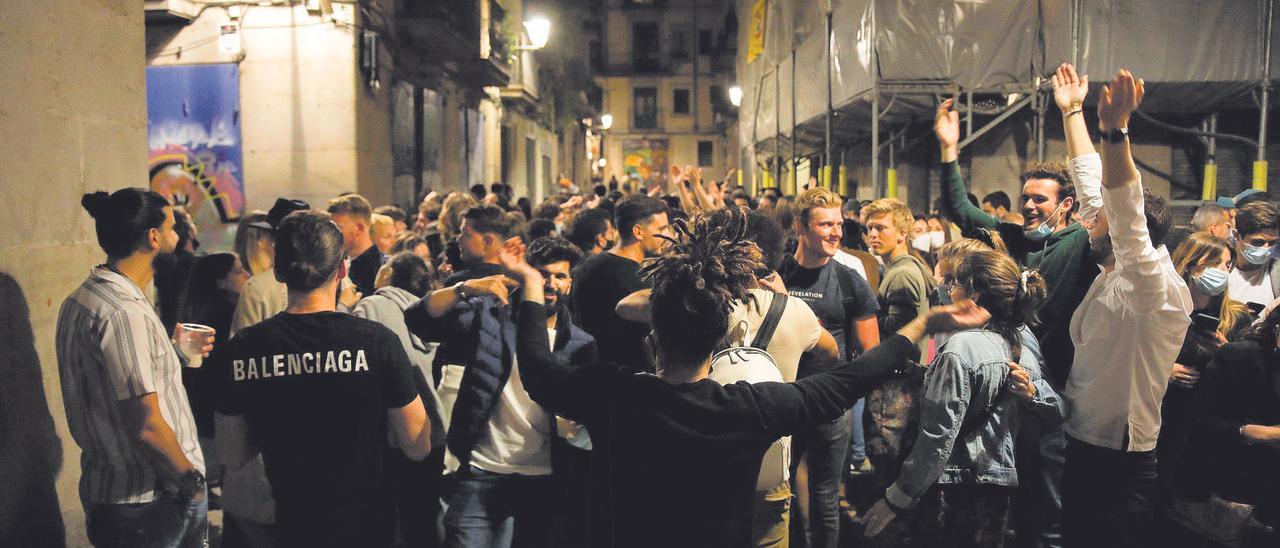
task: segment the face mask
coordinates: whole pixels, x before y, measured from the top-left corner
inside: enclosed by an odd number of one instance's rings
[[[1271,248],[1254,246],[1247,244],[1243,246],[1242,254],[1245,260],[1252,265],[1260,265],[1264,264],[1270,259],[1271,253]]]
[[[1229,273],[1217,268],[1211,267],[1205,269],[1201,275],[1193,277],[1193,281],[1197,289],[1203,293],[1210,296],[1217,296],[1223,293],[1228,284]]]
[[[953,304],[950,293],[951,291],[952,285],[944,282],[937,286],[937,293],[939,301],[942,305],[949,305]]]
[[[941,231],[927,233],[931,244],[934,249],[940,248],[945,242],[945,233]]]
[[[922,252],[928,253],[932,247],[930,247],[931,241],[930,236],[926,233],[912,238],[912,247]]]
[[[1040,223],[1036,229],[1024,232],[1025,236],[1033,242],[1040,242],[1046,240],[1054,231],[1054,227],[1049,223],[1061,209],[1063,202],[1060,202],[1058,206],[1054,209],[1046,219]]]
[[[1236,244],[1236,238],[1234,230],[1229,230],[1227,240],[1230,245],[1234,247]]]

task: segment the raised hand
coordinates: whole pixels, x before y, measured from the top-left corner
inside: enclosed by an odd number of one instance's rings
[[[1088,89],[1088,75],[1078,75],[1073,65],[1064,63],[1058,67],[1052,78],[1054,93],[1054,98],[1057,105],[1064,114],[1080,109],[1087,95]]]
[[[1097,109],[1100,129],[1107,131],[1114,129],[1127,127],[1131,113],[1139,107],[1145,93],[1144,82],[1140,79],[1135,79],[1128,70],[1121,69],[1111,83],[1103,88],[1100,95]]]
[[[941,103],[936,111],[934,129],[942,151],[942,162],[954,161],[958,155],[958,146],[960,135],[959,113],[951,110],[955,99],[947,99]]]

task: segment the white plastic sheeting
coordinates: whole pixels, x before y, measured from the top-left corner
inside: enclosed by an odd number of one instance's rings
[[[768,0],[763,53],[750,64],[745,61],[750,31],[739,33],[738,83],[746,93],[739,114],[739,131],[744,144],[769,140],[779,128],[784,136],[792,134],[792,49],[796,59],[794,107],[798,123],[810,122],[824,113],[827,105],[825,15],[830,5],[833,20],[832,65],[832,104],[838,108],[859,97],[868,98],[873,85],[873,45],[881,81],[949,82],[969,91],[994,91],[1012,84],[1032,85],[1038,75],[1045,76],[1060,62],[1073,60],[1073,42],[1078,44],[1076,63],[1098,83],[1119,68],[1129,68],[1146,80],[1150,90],[1149,110],[1173,109],[1205,112],[1226,104],[1253,106],[1246,98],[1261,80],[1265,35],[1269,32],[1280,41],[1280,29],[1266,27],[1266,0]],[[753,0],[736,0],[741,29],[751,29]],[[1280,68],[1280,47],[1272,46],[1273,77]],[[867,111],[862,105],[843,112],[856,115]],[[1080,31],[1073,41],[1073,27]]]

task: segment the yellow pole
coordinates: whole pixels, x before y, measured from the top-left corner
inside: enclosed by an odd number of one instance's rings
[[[1207,202],[1215,200],[1217,195],[1216,184],[1216,164],[1212,162],[1207,162],[1204,166],[1204,181],[1202,195],[1202,200]]]
[[[1257,190],[1265,192],[1267,189],[1267,180],[1268,162],[1265,160],[1261,160],[1253,162],[1253,188]]]
[[[847,181],[847,173],[846,166],[841,165],[839,169],[839,174],[838,178],[839,182],[839,194],[844,197],[849,197]]]
[[[894,166],[887,169],[887,197],[892,198],[896,198],[898,189],[897,182],[897,170]]]

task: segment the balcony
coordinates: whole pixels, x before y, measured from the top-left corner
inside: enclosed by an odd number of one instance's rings
[[[397,23],[403,40],[401,46],[410,52],[414,58],[452,73],[476,87],[505,86],[510,78],[512,49],[506,28],[505,11],[493,0],[407,0],[402,3]]]

